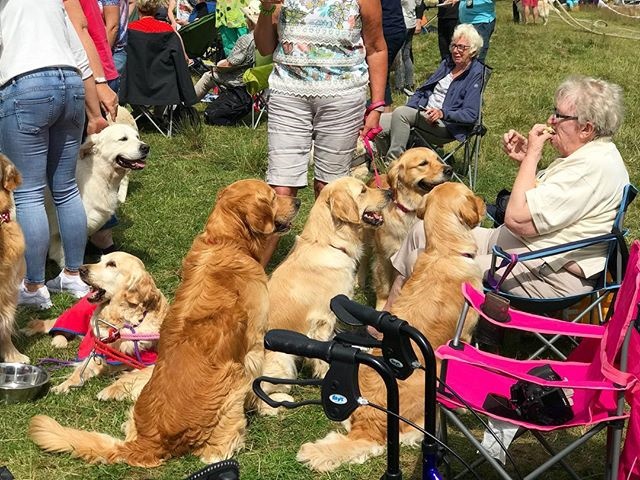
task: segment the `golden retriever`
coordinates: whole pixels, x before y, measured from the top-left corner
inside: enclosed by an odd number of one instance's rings
[[[417,220],[416,211],[424,194],[429,192],[433,187],[447,181],[451,178],[453,171],[452,167],[441,162],[433,150],[421,147],[406,150],[392,165],[386,175],[382,177],[383,182],[388,183],[393,195],[393,202],[383,210],[384,223],[381,227],[370,233],[367,243],[372,246],[373,259],[372,268],[373,285],[376,296],[376,309],[382,309],[387,301],[393,278],[393,268],[390,260],[391,256],[397,252],[408,233]],[[359,283],[361,287],[364,283],[361,269]],[[363,266],[365,272],[367,265],[365,260]]]
[[[128,125],[117,123],[107,127],[99,133],[90,135],[81,147],[76,168],[76,178],[87,218],[87,234],[91,235],[104,225],[115,212],[118,205],[118,194],[121,182],[127,172],[144,168],[146,164],[145,161],[150,149],[149,145],[140,140],[137,130]],[[64,266],[64,258],[56,214],[50,194],[48,193],[45,204],[49,221],[50,236],[49,257],[60,266]]]
[[[202,233],[196,237],[183,262],[182,279],[161,330],[157,363],[150,379],[133,407],[124,428],[126,436],[124,441],[104,434],[63,427],[48,416],[35,416],[30,422],[29,435],[37,445],[49,452],[66,452],[90,462],[116,463],[123,462],[133,466],[156,467],[170,457],[193,453],[207,464],[231,457],[243,444],[246,425],[245,403],[256,405],[250,389],[251,381],[260,374],[264,357],[263,338],[267,324],[268,307],[267,278],[260,261],[266,243],[273,235],[287,231],[301,203],[294,198],[278,196],[265,182],[257,180],[240,180],[222,190]]]
[[[11,340],[15,329],[15,315],[18,298],[19,287],[25,272],[24,253],[25,246],[23,234],[19,225],[15,220],[15,214],[12,193],[22,182],[20,174],[11,161],[4,155],[0,153],[0,358],[6,362],[12,362],[29,363],[29,358],[18,351]]]
[[[289,255],[274,271],[269,281],[269,329],[285,329],[297,331],[318,340],[328,340],[333,336],[336,318],[329,308],[329,300],[338,294],[353,295],[357,266],[363,251],[365,228],[379,228],[383,222],[382,211],[391,199],[390,191],[367,187],[363,182],[352,177],[345,177],[329,183],[321,192],[311,210],[303,230]],[[264,375],[281,378],[295,378],[297,374],[296,361],[294,356],[276,352],[266,352]],[[327,364],[318,360],[312,360],[313,376],[323,377],[326,372]],[[264,384],[268,392],[287,391],[286,387]],[[259,411],[265,414],[274,414],[275,410],[260,402]],[[280,398],[290,398],[285,393]]]
[[[427,243],[426,250],[419,255],[412,275],[407,281],[391,310],[394,315],[407,321],[423,333],[435,349],[453,337],[457,321],[463,306],[461,286],[465,281],[481,288],[481,269],[472,258],[477,250],[471,229],[478,225],[485,212],[484,202],[462,184],[449,182],[435,187],[425,198],[424,206],[418,208],[418,216],[424,220]],[[367,407],[357,409],[348,420],[348,434],[330,432],[326,437],[315,442],[302,445],[297,456],[298,460],[319,471],[330,471],[345,463],[361,463],[373,456],[382,454],[386,441],[386,415],[380,411]],[[399,382],[400,404],[400,414],[421,426],[424,422],[424,372],[419,370],[406,380]],[[361,368],[359,381],[362,395],[370,401],[379,405],[386,405],[386,392],[381,379],[370,368]],[[416,444],[423,435],[401,422],[401,441],[406,444]],[[476,313],[468,313],[462,337],[468,340],[477,320]]]
[[[92,316],[91,325],[99,325],[101,338],[108,336],[109,324],[120,330],[127,325],[134,327],[137,333],[146,334],[158,333],[169,308],[167,300],[155,284],[154,280],[146,270],[142,261],[136,257],[124,252],[115,252],[102,256],[99,263],[83,265],[79,271],[82,280],[90,286],[90,292],[87,301],[98,305]],[[67,393],[72,387],[81,386],[82,381],[99,375],[114,373],[127,367],[126,365],[111,365],[104,361],[93,358],[87,362],[79,362],[71,375],[62,383],[50,389],[55,393]],[[32,320],[22,331],[28,335],[40,333],[48,333],[57,320]],[[128,355],[133,355],[135,351],[134,343],[128,340],[119,339],[108,345]],[[138,341],[139,351],[157,350],[157,340]]]

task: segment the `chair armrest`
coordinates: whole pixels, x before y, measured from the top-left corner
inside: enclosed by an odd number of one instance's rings
[[[612,233],[607,234],[582,240],[572,242],[561,245],[528,252],[518,255],[518,261],[526,261],[545,257],[576,250],[601,243],[618,241],[619,235]],[[502,258],[506,260],[511,260],[511,255],[503,250],[501,247],[496,245],[493,249],[494,262],[496,257]]]
[[[587,338],[602,338],[605,330],[605,326],[569,322],[550,318],[529,313],[510,308],[508,310],[509,321],[504,322],[500,322],[492,318],[482,311],[482,307],[485,297],[484,293],[476,289],[469,283],[462,284],[462,293],[469,305],[475,310],[484,318],[493,324],[501,327],[545,334],[572,336]]]
[[[522,380],[547,387],[553,387],[598,390],[623,390],[625,386],[617,386],[607,380],[590,380],[579,374],[573,376],[568,374],[578,369],[582,371],[588,369],[588,364],[577,362],[542,360],[529,360],[525,361],[504,357],[479,350],[468,344],[461,342],[459,347],[453,347],[447,344],[440,346],[435,352],[436,357],[442,360],[446,360],[460,362],[492,372],[505,377],[509,377],[515,380]],[[548,380],[526,373],[535,367],[549,364],[564,380],[556,381]]]

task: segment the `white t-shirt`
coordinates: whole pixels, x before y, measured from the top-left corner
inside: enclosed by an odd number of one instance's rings
[[[453,76],[451,72],[437,83],[432,94],[431,95],[428,100],[427,107],[428,108],[442,109],[443,103],[447,92],[453,80]]]
[[[73,67],[82,72],[83,79],[89,77],[92,73],[89,67],[87,56],[77,35],[65,12],[62,0],[0,0],[0,86],[18,75],[42,68],[60,66]]]
[[[530,238],[522,237],[523,241],[531,251],[610,233],[621,201],[624,186],[629,183],[629,176],[620,154],[615,145],[610,138],[602,138],[588,143],[567,157],[554,160],[548,168],[538,173],[536,187],[526,192],[527,203],[538,235]],[[575,261],[581,268],[587,278],[602,271],[605,267],[606,244],[582,249],[557,256],[551,257],[546,260],[553,270],[557,271],[570,261]]]

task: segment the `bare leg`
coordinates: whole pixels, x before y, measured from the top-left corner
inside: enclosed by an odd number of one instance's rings
[[[277,248],[279,241],[279,237],[274,234],[267,242],[263,256],[261,260],[261,265],[266,268],[273,254]],[[297,187],[275,186],[271,185],[278,195],[296,197],[298,189]]]
[[[314,180],[314,194],[316,199],[319,195],[321,191],[326,185],[326,183],[318,180]]]

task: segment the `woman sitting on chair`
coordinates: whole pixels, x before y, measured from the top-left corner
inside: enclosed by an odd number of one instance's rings
[[[409,99],[406,105],[397,108],[391,113],[381,115],[380,124],[384,131],[379,135],[377,144],[381,152],[386,152],[386,160],[391,161],[399,157],[406,149],[412,127],[418,128],[429,143],[440,146],[455,140],[463,141],[469,133],[480,112],[481,100],[483,65],[476,58],[483,44],[482,38],[471,24],[461,24],[455,28],[450,47],[451,55],[442,61],[438,69]]]
[[[624,186],[629,183],[629,175],[617,147],[611,139],[622,123],[622,89],[616,85],[590,77],[570,77],[556,89],[554,110],[545,124],[534,124],[527,137],[514,130],[507,131],[502,140],[503,149],[519,166],[506,211],[504,224],[497,228],[475,228],[473,232],[478,249],[475,258],[484,272],[491,268],[493,246],[498,245],[509,253],[524,253],[610,233],[621,203]],[[596,277],[606,268],[606,245],[602,244],[546,258],[517,263],[500,289],[521,297],[544,298],[562,297],[585,293],[594,289]],[[426,244],[423,224],[421,220],[415,226],[391,262],[399,273],[388,301],[393,301],[407,277],[411,274],[418,253]],[[548,141],[561,155],[544,170],[537,172],[543,148]]]

